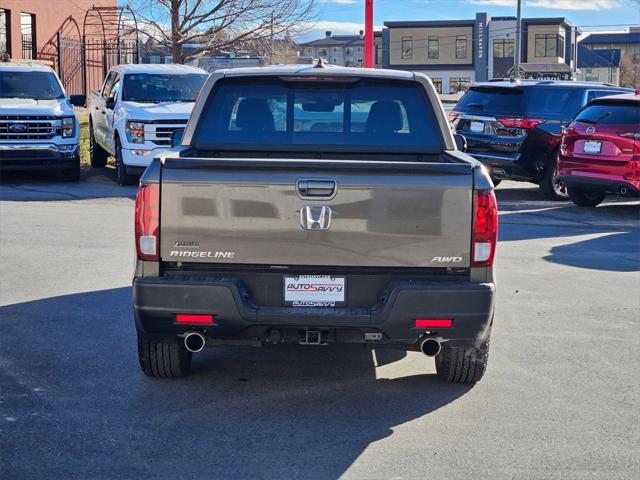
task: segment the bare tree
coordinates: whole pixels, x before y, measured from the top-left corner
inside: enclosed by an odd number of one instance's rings
[[[303,28],[312,17],[314,0],[133,0],[129,3],[137,16],[141,31],[155,43],[171,52],[174,63],[184,63],[204,54],[212,52],[247,51],[266,54],[273,44],[273,39]],[[185,44],[196,44],[196,47],[187,51],[183,48]]]
[[[627,54],[629,55],[623,55],[621,63],[620,81],[621,85],[636,88],[640,88],[640,55]]]

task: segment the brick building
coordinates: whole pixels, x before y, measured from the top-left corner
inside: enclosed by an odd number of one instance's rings
[[[35,59],[44,46],[56,33],[70,16],[75,20],[81,33],[86,11],[93,6],[116,6],[117,0],[0,0],[0,55],[8,53],[11,58],[18,59]]]

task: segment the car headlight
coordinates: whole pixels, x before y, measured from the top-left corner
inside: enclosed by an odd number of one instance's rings
[[[63,138],[70,138],[74,137],[75,131],[75,117],[63,117],[61,120],[61,134]]]
[[[144,123],[137,121],[128,121],[126,124],[126,132],[129,143],[136,143],[141,144],[145,143],[144,132]]]

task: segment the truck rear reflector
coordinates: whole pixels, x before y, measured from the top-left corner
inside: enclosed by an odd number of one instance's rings
[[[415,326],[419,328],[452,328],[452,319],[445,319],[441,318],[437,319],[425,318],[420,318],[415,320]]]
[[[489,266],[493,265],[494,258],[497,240],[498,222],[498,211],[496,198],[493,190],[474,190],[474,209],[472,243],[472,260],[471,265],[475,267]]]
[[[135,209],[135,237],[137,257],[141,260],[152,261],[159,261],[159,219],[160,189],[159,184],[141,184],[136,194]]]
[[[176,323],[199,324],[212,324],[214,319],[213,315],[189,314],[176,314]]]

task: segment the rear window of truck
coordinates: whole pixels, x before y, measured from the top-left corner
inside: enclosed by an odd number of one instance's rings
[[[233,80],[221,82],[208,98],[195,135],[195,148],[200,149],[240,146],[280,146],[295,145],[372,146],[386,148],[417,147],[430,150],[442,150],[441,132],[428,98],[418,84],[403,82],[384,83],[367,81],[345,82],[322,82],[258,81],[250,82]]]

